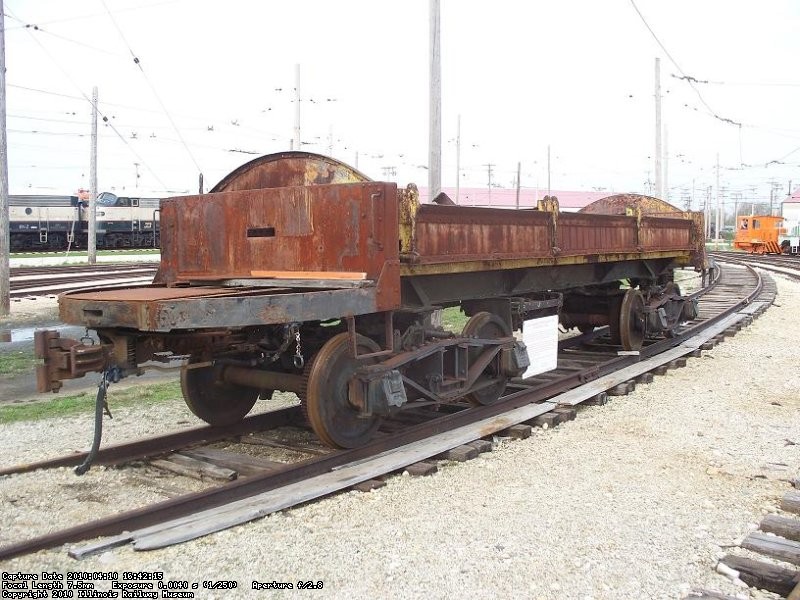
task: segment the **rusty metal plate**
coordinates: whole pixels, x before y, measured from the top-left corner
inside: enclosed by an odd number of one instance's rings
[[[427,205],[421,205],[415,216],[415,244],[418,255],[417,263],[424,264],[476,260],[495,260],[549,256],[551,247],[549,232],[550,218],[548,213],[536,211],[522,211],[454,206]]]
[[[174,288],[145,287],[117,290],[102,290],[63,294],[59,299],[61,319],[67,323],[82,325],[93,329],[120,328],[162,332],[190,329],[239,327],[331,319],[349,315],[367,314],[379,311],[376,286],[369,288],[313,291],[280,290],[259,288],[194,287],[190,288]]]
[[[229,174],[212,189],[212,193],[220,192],[309,185],[354,183],[371,181],[368,177],[355,169],[335,159],[316,154],[303,152],[283,152],[260,157],[243,165]]]
[[[177,281],[247,278],[264,271],[365,273],[367,279],[378,281],[386,261],[398,261],[398,229],[396,185],[384,183],[362,183],[278,188],[218,193],[169,199],[162,202],[161,223],[168,225],[161,237],[170,239],[162,248],[161,281],[168,284]]]
[[[638,209],[642,215],[656,215],[665,217],[684,218],[685,212],[661,199],[639,194],[618,194],[599,199],[583,208],[579,212],[584,214],[631,215],[630,211]]]
[[[691,246],[693,222],[687,219],[641,218],[600,214],[564,213],[530,210],[515,211],[502,209],[424,205],[415,214],[414,255],[404,257],[407,263],[418,265],[439,265],[437,272],[462,271],[464,265],[458,263],[473,261],[481,263],[476,269],[511,268],[526,266],[525,261],[532,265],[584,262],[602,262],[625,259],[648,258],[650,254],[669,252],[681,257],[688,256]]]

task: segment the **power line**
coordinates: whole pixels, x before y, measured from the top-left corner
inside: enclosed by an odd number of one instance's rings
[[[101,0],[104,7],[110,19],[119,33],[122,40],[127,47],[132,57],[134,62],[144,77],[154,95],[161,106],[165,114],[175,130],[176,133],[180,139],[198,171],[202,173],[202,169],[199,165],[193,154],[184,140],[181,133],[158,93],[143,68],[139,59],[134,53],[123,32],[117,23],[113,15],[106,5],[105,0]]]
[[[85,19],[93,18],[99,16],[104,16],[105,13],[94,13],[90,14],[87,14],[69,17],[42,22],[41,25],[47,25],[68,22]],[[126,8],[121,8],[116,12],[126,12],[151,8],[169,4],[173,4],[184,0],[166,0],[164,1],[142,6],[134,6]],[[21,29],[25,27],[24,25],[22,26],[5,28],[7,31],[12,30]],[[14,17],[18,22],[23,22]]]
[[[686,74],[677,62],[672,56],[650,26],[639,9],[634,0],[630,0],[633,7],[640,18],[658,45],[680,73],[682,77],[678,78],[686,81],[697,95],[700,101],[705,107],[710,115],[723,122],[741,127],[742,124],[731,119],[722,117],[717,114],[704,99],[694,83],[699,80]]]
[[[30,36],[39,47],[70,82],[80,93],[83,99],[91,106],[92,102],[81,89],[79,85],[75,82],[69,74],[53,56],[48,51],[40,41],[29,31]],[[161,186],[167,187],[158,176],[135,151],[109,120],[102,112],[98,111],[106,125],[110,127],[130,150],[134,155],[151,173]],[[4,9],[10,13],[11,11],[7,7]],[[14,18],[20,20],[12,14],[10,15]]]

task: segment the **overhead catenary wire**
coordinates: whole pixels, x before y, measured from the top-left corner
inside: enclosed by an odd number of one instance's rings
[[[728,118],[722,117],[711,108],[693,82],[698,81],[693,77],[687,75],[678,63],[673,57],[658,37],[645,18],[636,4],[635,0],[630,0],[633,7],[643,23],[656,42],[681,75],[680,79],[685,80],[696,94],[703,105],[707,110],[709,115],[723,122],[742,127],[741,123]]]
[[[199,173],[203,171],[188,145],[185,141],[181,132],[167,108],[144,69],[139,59],[133,51],[124,34],[106,3],[105,0],[101,0],[104,7],[110,19],[119,33],[122,40],[127,47],[133,59],[133,61],[140,71],[155,97],[161,106],[166,116],[170,122]]]
[[[87,104],[92,105],[92,101],[83,91],[70,75],[52,55],[30,30],[28,30],[33,40],[70,83],[75,87],[81,95],[82,99],[86,101]],[[140,162],[153,176],[161,186],[167,187],[154,171],[149,166],[114,126],[107,117],[98,110],[98,114],[102,117],[103,122],[112,129],[119,139],[128,147],[131,152]],[[10,13],[10,11],[7,6],[5,10]],[[13,18],[20,20],[12,14]]]

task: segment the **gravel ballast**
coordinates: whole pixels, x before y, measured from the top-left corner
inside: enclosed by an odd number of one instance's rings
[[[739,587],[713,570],[718,558],[729,552],[767,513],[774,512],[800,465],[800,371],[797,367],[797,341],[800,337],[800,285],[778,277],[778,301],[752,326],[686,365],[603,406],[582,408],[577,419],[522,441],[497,440],[495,450],[467,463],[448,463],[430,478],[391,477],[385,487],[368,493],[347,492],[220,533],[163,550],[139,553],[125,546],[79,562],[67,557],[65,547],[3,562],[1,571],[163,571],[167,579],[238,581],[236,596],[269,597],[288,593],[249,590],[252,581],[323,581],[323,591],[301,592],[336,598],[398,597],[402,598],[497,597],[605,599],[682,598],[695,586],[748,597],[771,597]],[[148,484],[155,471],[142,466],[119,469],[96,468],[80,479],[66,469],[0,478],[0,545],[167,497],[165,487],[197,489],[200,484],[179,477],[160,477],[162,486]],[[86,447],[92,434],[89,416],[54,421],[5,425],[0,443],[0,465],[7,466]],[[105,444],[196,424],[180,400],[142,410],[120,409],[106,425]],[[197,598],[226,597],[226,593],[200,589]]]

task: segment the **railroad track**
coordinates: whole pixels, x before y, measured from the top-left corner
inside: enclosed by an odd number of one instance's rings
[[[734,264],[749,265],[768,271],[783,275],[795,280],[800,280],[800,256],[784,255],[765,255],[751,254],[740,252],[712,252],[708,255],[718,260]]]
[[[23,267],[10,269],[10,298],[18,298],[50,295],[81,288],[88,284],[92,286],[122,284],[143,284],[151,282],[158,268],[157,263],[107,263],[91,265],[67,265],[55,267]]]
[[[296,406],[253,417],[238,425],[225,428],[206,427],[103,449],[97,459],[100,464],[119,464],[176,451],[194,460],[233,469],[237,461],[232,451],[197,448],[198,444],[234,438],[237,443],[259,444],[265,451],[260,460],[240,461],[239,478],[227,483],[128,512],[113,515],[0,548],[0,560],[56,546],[102,536],[112,536],[99,543],[72,549],[72,556],[83,557],[131,542],[137,550],[154,549],[204,535],[356,485],[371,482],[381,475],[410,467],[423,472],[432,457],[465,458],[487,447],[480,439],[499,432],[523,438],[532,424],[549,425],[574,417],[574,405],[604,403],[608,395],[628,394],[638,382],[646,382],[667,369],[681,366],[687,354],[697,355],[727,335],[732,335],[768,307],[775,297],[775,285],[750,267],[726,263],[709,286],[695,294],[702,297],[698,318],[682,325],[673,338],[648,341],[639,353],[620,353],[603,329],[559,342],[558,369],[528,379],[514,380],[498,403],[481,407],[445,406],[441,412],[417,411],[388,422],[378,438],[362,448],[333,451],[314,442]],[[5,475],[40,468],[79,464],[86,455],[74,455],[2,471]],[[269,457],[272,450],[294,453],[292,462],[280,462]]]

